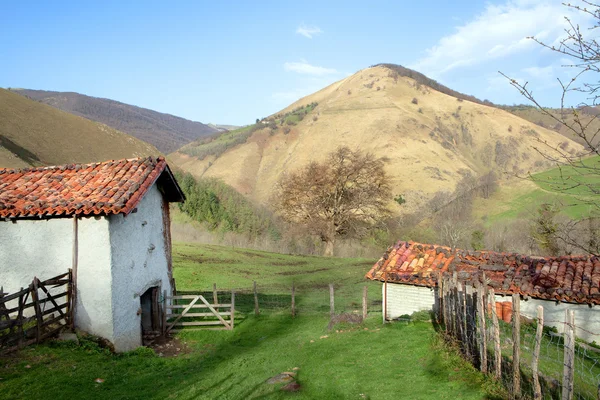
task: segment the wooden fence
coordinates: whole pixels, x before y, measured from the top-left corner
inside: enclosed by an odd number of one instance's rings
[[[208,302],[204,296],[199,293],[195,294],[191,293],[167,296],[166,290],[164,294],[163,311],[164,321],[163,326],[166,333],[179,331],[184,327],[193,327],[193,329],[231,330],[234,328],[235,314],[235,292],[231,291],[231,298],[229,303],[220,304],[215,290],[215,295],[212,304]]]
[[[458,344],[463,355],[484,373],[489,374],[506,386],[512,399],[526,398],[541,399],[600,399],[600,355],[597,350],[583,344],[575,344],[574,311],[566,310],[563,333],[560,335],[544,328],[543,306],[537,306],[537,315],[529,321],[520,312],[520,294],[511,295],[511,302],[498,303],[493,289],[478,281],[467,283],[459,281],[455,272],[452,276],[445,274],[438,279],[436,317],[447,337]],[[501,304],[506,309],[512,308],[512,315],[498,315],[502,310]],[[522,319],[528,322],[522,329]],[[482,282],[486,281],[483,274]]]
[[[30,285],[14,293],[4,293],[0,288],[0,354],[8,353],[34,343],[38,343],[44,339],[56,334],[66,326],[72,327],[73,318],[72,295],[72,276],[70,271],[47,280],[41,282],[36,276]]]

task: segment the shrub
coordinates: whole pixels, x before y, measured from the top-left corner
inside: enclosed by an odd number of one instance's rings
[[[284,134],[289,134],[289,133],[291,130],[291,128],[286,126],[283,131],[284,131]]]
[[[563,141],[565,142],[560,143],[560,147],[562,150],[566,150],[568,148],[569,144],[567,141]]]
[[[419,113],[423,113],[423,112],[422,108],[419,108],[418,111]]]
[[[417,98],[413,98],[411,102],[413,103],[411,104],[416,104],[414,105],[418,104],[418,100]]]
[[[512,132],[513,130],[512,125],[509,125],[508,130],[508,132]]]
[[[382,90],[381,89],[380,86],[377,86],[376,89],[378,91]]]
[[[351,95],[352,93],[353,92],[349,89],[347,92],[348,95]]]
[[[316,122],[318,120],[318,116],[316,115],[314,115],[312,119],[312,120]]]
[[[406,201],[403,197],[402,195],[399,195],[395,197],[394,200],[398,205],[402,205],[402,204],[406,203]]]

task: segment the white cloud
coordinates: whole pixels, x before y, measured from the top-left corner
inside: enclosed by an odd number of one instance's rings
[[[312,39],[314,35],[315,36],[322,33],[321,29],[319,27],[315,26],[309,26],[301,25],[301,26],[297,28],[296,33],[306,37],[307,38]]]
[[[312,65],[305,61],[306,60],[301,60],[301,62],[287,62],[284,64],[284,68],[286,71],[293,72],[306,75],[320,76],[332,74],[336,74],[339,72],[335,69]]]
[[[536,47],[541,48],[533,41],[526,37],[535,36],[549,43],[553,43],[559,38],[563,36],[566,25],[564,16],[567,15],[577,22],[582,21],[582,13],[574,14],[571,10],[557,2],[549,2],[545,0],[513,0],[501,5],[488,5],[484,12],[468,22],[456,28],[456,32],[440,39],[436,45],[428,49],[425,56],[409,67],[436,78],[449,71],[481,64],[488,61],[506,58]]]
[[[555,69],[553,65],[551,65],[544,67],[530,67],[522,69],[522,72],[526,73],[529,76],[535,78],[544,80],[555,79],[556,74]]]

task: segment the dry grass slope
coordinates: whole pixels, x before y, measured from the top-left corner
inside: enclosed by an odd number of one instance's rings
[[[72,92],[63,92],[23,89],[14,89],[14,92],[57,108],[75,115],[105,124],[115,129],[133,136],[157,147],[161,152],[169,153],[192,141],[218,132],[218,129],[201,123],[135,106],[108,99],[92,97]]]
[[[68,163],[82,163],[160,154],[156,147],[102,124],[79,117],[32,100],[4,89],[0,89],[0,167],[20,168],[30,166],[54,165]]]
[[[227,150],[218,157],[207,157],[202,160],[181,152],[171,153],[171,159],[181,167],[197,176],[221,178],[242,193],[261,203],[268,203],[275,183],[287,171],[294,170],[313,160],[322,160],[339,145],[345,145],[390,158],[387,168],[394,180],[396,194],[402,194],[407,201],[402,207],[392,204],[397,212],[410,211],[440,190],[452,190],[467,171],[479,176],[493,169],[507,177],[515,172],[539,171],[548,167],[542,158],[531,149],[539,138],[555,145],[567,141],[567,146],[578,152],[582,147],[554,131],[541,127],[500,109],[443,94],[383,66],[376,66],[358,72],[292,104],[278,114],[285,113],[314,102],[319,104],[305,118],[293,125],[281,125],[275,130],[267,128],[254,132],[245,142]]]

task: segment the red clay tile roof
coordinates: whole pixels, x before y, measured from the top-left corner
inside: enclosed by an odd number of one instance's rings
[[[511,294],[516,293],[541,299],[577,303],[600,304],[600,257],[590,256],[535,257],[511,253],[499,253],[488,251],[475,251],[453,250],[447,247],[411,242],[399,241],[396,245],[391,247],[366,275],[367,279],[432,287],[436,286],[439,274],[456,272],[459,280],[465,282],[480,281],[484,273],[489,285],[498,293]]]
[[[0,217],[7,218],[39,217],[48,216],[129,214],[137,205],[149,188],[160,179],[163,185],[168,183],[169,201],[183,201],[183,196],[168,167],[164,157],[140,158],[79,165],[69,165],[22,169],[0,169]]]

